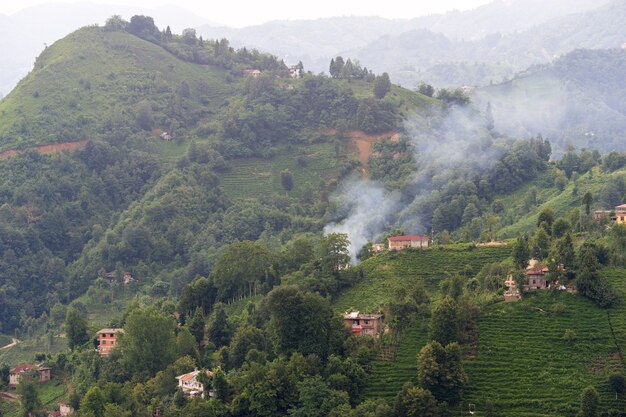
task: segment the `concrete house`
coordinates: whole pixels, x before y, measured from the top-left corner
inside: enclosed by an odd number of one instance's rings
[[[388,238],[388,250],[401,250],[407,248],[424,248],[429,246],[429,236],[411,235],[404,236],[395,236]]]
[[[24,364],[20,364],[10,370],[9,379],[9,388],[15,388],[19,383],[21,376],[32,371],[37,371],[38,375],[38,381],[41,383],[51,380],[51,368],[46,367],[42,365]]]
[[[101,356],[108,356],[111,350],[114,349],[118,342],[118,334],[124,332],[124,330],[120,328],[105,328],[98,331],[98,351]]]
[[[365,335],[372,336],[378,336],[383,330],[382,320],[383,316],[382,314],[375,314],[361,313],[358,311],[353,311],[344,314],[344,325],[351,330],[352,334],[356,336],[361,336]]]
[[[186,397],[193,398],[199,395],[204,399],[204,385],[198,381],[198,375],[202,372],[198,370],[194,370],[193,372],[188,373],[175,377],[178,381],[178,387],[182,390]],[[213,372],[206,370],[206,376],[213,377]],[[213,393],[210,391],[208,396],[212,397]]]

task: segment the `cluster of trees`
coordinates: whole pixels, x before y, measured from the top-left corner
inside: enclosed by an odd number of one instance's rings
[[[184,29],[181,35],[173,35],[169,26],[162,30],[156,26],[152,17],[139,15],[132,16],[129,22],[116,15],[108,19],[105,25],[105,30],[125,31],[143,39],[161,46],[181,59],[195,63],[216,65],[229,70],[233,76],[241,77],[244,68],[254,68],[283,76],[289,76],[288,67],[274,56],[269,54],[263,54],[256,50],[249,51],[245,48],[237,50],[231,47],[227,39],[215,40],[203,40],[202,36],[198,37],[195,29],[191,28]]]
[[[349,81],[355,79],[363,79],[369,82],[374,81],[376,77],[372,72],[365,67],[361,67],[360,63],[356,60],[352,61],[349,57],[345,62],[343,57],[339,56],[332,58],[329,67],[329,73],[332,78],[339,79],[344,79]]]

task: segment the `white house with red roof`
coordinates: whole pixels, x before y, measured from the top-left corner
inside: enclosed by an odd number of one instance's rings
[[[407,235],[403,236],[395,236],[388,238],[388,250],[401,250],[407,248],[424,248],[429,246],[429,236],[413,235]]]
[[[193,398],[199,395],[202,398],[204,398],[204,385],[198,380],[198,376],[202,371],[197,370],[175,377],[178,381],[178,386],[188,398]],[[206,369],[206,376],[213,377],[213,373]],[[212,391],[209,391],[209,397],[213,396]]]

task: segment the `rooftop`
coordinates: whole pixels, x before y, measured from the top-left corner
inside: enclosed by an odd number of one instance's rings
[[[98,334],[103,333],[124,333],[124,329],[120,328],[103,328],[97,332]]]
[[[429,240],[429,236],[413,235],[406,235],[404,236],[395,236],[388,238],[390,242],[391,241],[416,241],[414,240],[420,241]]]

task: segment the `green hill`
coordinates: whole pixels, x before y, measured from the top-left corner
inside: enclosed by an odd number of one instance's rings
[[[92,138],[107,132],[118,118],[134,118],[140,102],[148,102],[153,114],[155,128],[169,130],[174,115],[181,126],[191,119],[205,116],[215,112],[223,105],[226,98],[234,94],[234,87],[225,82],[226,71],[214,66],[198,65],[180,60],[159,46],[127,33],[88,27],[75,32],[47,48],[36,60],[33,71],[0,103],[2,118],[0,125],[0,149],[22,149],[28,146]],[[187,84],[190,96],[181,98],[178,94],[183,82]],[[199,114],[190,105],[201,101],[203,106]]]

